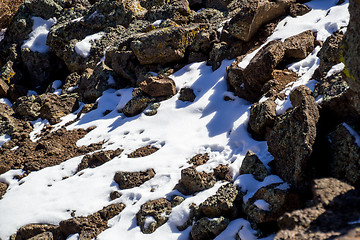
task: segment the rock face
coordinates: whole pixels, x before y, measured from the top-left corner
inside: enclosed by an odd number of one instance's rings
[[[155,172],[153,169],[149,169],[145,172],[117,172],[114,177],[114,181],[119,185],[120,189],[127,189],[137,187],[141,185],[155,176]]]
[[[306,168],[308,164],[309,158],[312,152],[316,136],[317,123],[319,119],[319,111],[314,99],[309,88],[305,86],[300,86],[293,91],[290,95],[291,102],[294,108],[276,119],[273,129],[268,138],[268,145],[269,151],[274,157],[273,165],[275,170],[282,178],[291,183],[297,185],[302,184],[302,182],[305,178]]]
[[[159,199],[148,202],[142,205],[140,210],[136,215],[137,224],[140,226],[142,232],[145,233],[153,233],[156,229],[168,221],[168,215],[170,215],[172,209],[171,204],[168,200],[163,198],[164,199]]]
[[[235,205],[235,201],[237,197],[238,193],[238,191],[234,185],[230,183],[219,188],[215,195],[211,196],[204,201],[204,202],[200,204],[199,208],[202,213],[206,216],[210,218],[220,217],[221,216],[236,217],[238,211]]]
[[[197,221],[193,226],[191,232],[191,236],[193,240],[202,240],[213,239],[223,231],[225,230],[229,223],[229,219],[222,217],[212,220],[209,219],[205,217]]]
[[[97,235],[108,228],[107,221],[120,213],[125,207],[125,205],[121,203],[113,204],[108,206],[97,212],[86,217],[76,217],[66,220],[60,222],[60,229],[62,233],[67,238],[69,235],[79,233],[79,239],[93,239],[97,237]]]
[[[240,168],[239,174],[241,175],[244,174],[252,174],[256,180],[261,181],[263,181],[268,174],[268,170],[266,168],[257,156],[257,155],[250,150],[249,150],[246,155],[244,159]]]
[[[311,205],[304,209],[298,210],[285,214],[278,219],[278,225],[281,230],[277,234],[275,238],[276,239],[343,239],[337,236],[351,235],[351,234],[356,226],[348,223],[358,219],[359,209],[353,206],[359,205],[360,197],[359,192],[355,190],[352,186],[333,178],[314,179],[312,190],[313,196],[313,200]],[[352,240],[357,238],[348,238]]]
[[[329,142],[331,154],[331,159],[329,165],[329,170],[332,176],[342,180],[351,184],[355,186],[360,186],[360,174],[358,170],[360,166],[360,151],[359,140],[354,137],[359,135],[352,127],[345,123],[344,123],[337,126],[336,130],[329,134]]]
[[[260,188],[244,205],[244,213],[253,221],[258,224],[265,223],[276,222],[277,218],[279,217],[287,211],[295,209],[301,207],[301,203],[299,195],[295,193],[288,188],[281,187],[281,184],[273,184],[268,186]]]
[[[160,75],[161,76],[155,77],[150,77],[145,80],[145,81],[141,82],[139,86],[141,90],[152,97],[170,97],[176,94],[176,86],[174,80],[168,77]]]
[[[119,148],[115,150],[102,151],[98,152],[88,155],[84,156],[84,157],[78,167],[77,172],[87,168],[94,168],[103,164],[109,161],[115,157],[121,154],[123,151],[123,150]]]
[[[178,185],[177,184],[176,189],[180,191],[182,193],[188,195],[210,188],[215,184],[216,180],[213,173],[198,172],[194,166],[181,170],[181,178]]]
[[[29,133],[32,129],[31,125],[27,122],[22,120],[20,120],[14,117],[14,111],[6,104],[0,104],[0,134],[4,135],[5,134],[6,134],[14,138],[19,135],[25,135]]]
[[[291,0],[285,0],[269,1],[267,0],[263,1],[259,1],[252,0],[248,1],[244,1],[239,4],[241,4],[237,14],[231,19],[229,26],[230,33],[235,37],[243,41],[249,41],[252,37],[263,24],[268,22],[272,20],[285,14],[287,10],[290,6]]]

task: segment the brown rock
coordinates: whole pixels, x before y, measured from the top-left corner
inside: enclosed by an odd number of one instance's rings
[[[262,89],[262,91],[266,97],[271,97],[276,95],[286,88],[287,85],[292,82],[295,82],[299,77],[296,73],[286,69],[283,70],[279,70],[275,69],[274,71],[273,69],[271,80],[265,83]]]
[[[139,86],[141,90],[152,97],[165,97],[172,96],[176,94],[176,86],[174,80],[166,76],[160,75],[157,77],[148,77],[145,81],[141,82]]]
[[[201,155],[203,154],[198,154],[191,158],[188,162],[189,164],[193,164],[195,166],[199,166],[204,164],[209,160],[209,156],[208,153],[204,153],[206,154]]]
[[[123,150],[119,148],[115,150],[102,151],[91,154],[84,156],[81,162],[78,166],[77,172],[87,168],[94,168],[99,166],[111,160],[115,157],[121,154],[123,151]]]
[[[241,175],[244,174],[252,174],[256,180],[261,181],[263,181],[268,174],[268,170],[266,168],[257,156],[257,155],[250,150],[249,150],[246,155],[244,159],[240,168],[239,174]]]
[[[216,180],[213,173],[198,172],[194,166],[190,167],[182,170],[181,173],[181,178],[178,185],[177,184],[175,188],[181,192],[182,193],[188,195],[210,188],[215,184]]]
[[[136,88],[136,89],[133,90],[133,97],[124,107],[121,111],[123,112],[125,116],[130,117],[136,116],[137,115],[143,112],[154,100],[155,99],[150,98],[147,96],[145,96],[141,90]]]
[[[42,233],[30,238],[29,240],[53,240],[54,238],[53,239],[53,234],[50,232],[45,232],[43,233]]]
[[[22,227],[17,231],[16,235],[15,240],[38,239],[38,240],[42,239],[47,240],[54,239],[59,240],[63,238],[61,238],[59,226],[50,225],[46,224],[29,224]]]
[[[268,138],[268,145],[269,151],[274,157],[273,166],[274,164],[274,169],[280,177],[295,185],[302,184],[306,174],[306,169],[309,165],[308,161],[313,149],[313,145],[315,141],[317,125],[319,118],[319,111],[314,99],[311,95],[311,91],[306,86],[300,86],[291,93],[290,98],[294,107],[293,109],[278,117],[275,121],[273,129]]]
[[[193,89],[189,88],[190,87],[185,87],[180,90],[180,94],[179,99],[180,100],[184,102],[189,101],[189,102],[193,102],[195,100],[196,96],[194,93]]]
[[[141,185],[155,176],[155,172],[153,169],[149,169],[145,172],[117,172],[114,177],[114,181],[119,185],[120,189],[127,189],[137,187]]]
[[[7,95],[9,88],[8,84],[5,82],[0,78],[0,97],[5,98],[3,97],[7,97]]]
[[[304,4],[299,3],[295,3],[290,6],[289,11],[290,16],[295,17],[304,15],[312,10],[307,6]]]
[[[110,193],[110,199],[113,200],[114,200],[121,197],[122,196],[118,191],[114,191]]]
[[[2,197],[6,192],[8,186],[6,186],[8,185],[2,182],[0,182],[0,200]],[[1,173],[1,168],[0,171]]]
[[[215,178],[218,180],[223,180],[231,182],[232,180],[231,172],[229,167],[226,165],[221,164],[217,166],[217,167],[213,169]]]
[[[248,125],[251,131],[256,134],[256,138],[263,139],[268,135],[272,128],[276,118],[276,103],[271,99],[269,99],[265,101],[260,103],[261,102],[254,103],[251,107],[250,112],[250,116]]]
[[[306,57],[310,53],[314,50],[315,44],[315,37],[311,30],[309,30],[304,32],[288,38],[284,41],[285,51],[285,58],[289,58],[302,59]]]
[[[139,148],[132,152],[133,153],[128,154],[128,158],[136,158],[148,156],[158,151],[159,149],[150,145],[147,145],[147,146]]]
[[[167,199],[163,198],[162,199],[158,199],[156,200],[150,201],[142,205],[140,211],[136,214],[136,218],[138,226],[140,226],[142,232],[145,233],[150,233],[154,232],[157,228],[166,223],[168,219],[168,215],[170,215],[172,209],[171,204]],[[146,226],[147,218],[152,218],[152,222]]]

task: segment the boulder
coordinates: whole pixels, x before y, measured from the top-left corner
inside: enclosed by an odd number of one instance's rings
[[[45,234],[45,235],[50,238],[43,238],[46,239],[53,239],[60,240],[61,238],[59,226],[50,225],[46,224],[29,224],[22,227],[17,231],[16,235],[15,240],[25,240],[33,238],[36,239],[41,239],[40,236],[37,238],[36,237],[41,234]]]
[[[284,15],[290,6],[292,0],[280,0],[272,1],[266,0],[262,1],[252,0],[247,1],[242,1],[239,8],[237,9],[237,13],[231,20],[229,26],[230,33],[235,37],[241,40],[246,42],[250,40],[261,26],[266,23],[274,19]]]
[[[140,83],[139,88],[144,92],[152,97],[170,97],[176,94],[176,86],[174,80],[166,76],[160,75],[156,77],[153,77],[155,76],[149,77],[144,81]]]
[[[221,186],[218,190],[215,195],[208,197],[204,202],[200,204],[199,208],[202,213],[207,217],[212,218],[223,216],[227,216],[230,218],[235,218],[238,212],[235,201],[238,194],[238,190],[233,184],[229,183],[228,184]]]
[[[336,127],[335,131],[331,132],[328,137],[329,141],[329,146],[330,154],[331,158],[329,162],[329,170],[332,176],[342,180],[351,184],[355,186],[360,186],[360,174],[358,170],[360,166],[360,149],[359,136],[357,132],[354,128],[344,122]]]
[[[114,177],[114,181],[119,185],[120,189],[128,189],[140,186],[141,185],[155,176],[155,172],[153,169],[149,169],[144,172],[117,172],[116,173]]]
[[[148,156],[158,151],[160,149],[158,148],[150,145],[146,145],[148,146],[141,147],[137,149],[129,154],[128,153],[128,158],[136,158]]]
[[[221,216],[221,217],[214,219],[211,220],[205,217],[197,221],[193,226],[190,233],[193,240],[204,240],[213,239],[223,231],[224,231],[230,222],[230,220]]]
[[[253,132],[256,136],[256,137],[260,139],[264,139],[270,132],[274,124],[276,117],[276,103],[271,99],[267,99],[266,101],[262,102],[258,102],[253,104],[250,109],[250,116],[248,126],[252,133]]]
[[[77,172],[87,168],[94,168],[100,166],[105,163],[111,160],[115,157],[121,154],[123,151],[123,150],[119,148],[115,150],[111,150],[96,152],[92,154],[85,155],[82,160],[80,164],[78,165]]]
[[[245,174],[252,174],[256,180],[261,181],[263,181],[268,174],[268,171],[264,165],[260,160],[257,155],[250,150],[249,150],[243,160],[239,173],[240,175]]]
[[[137,225],[140,226],[142,232],[145,233],[152,233],[158,228],[162,225],[166,223],[171,212],[172,211],[171,202],[164,198],[160,199],[156,200],[150,201],[142,205],[140,210],[136,215]]]
[[[310,30],[303,32],[292,37],[287,38],[284,42],[285,52],[285,56],[284,56],[286,59],[291,58],[298,59],[302,59],[306,57],[314,50],[315,46],[315,41],[316,39],[314,35],[311,30]]]
[[[196,96],[194,93],[193,89],[192,89],[188,87],[183,87],[185,88],[180,89],[180,95],[178,99],[181,101],[186,102],[186,101],[193,102],[195,100]]]
[[[302,206],[300,199],[300,195],[289,188],[283,187],[279,184],[272,184],[265,187],[260,188],[244,205],[243,210],[250,220],[258,224],[276,222],[277,218],[284,214],[287,211],[297,209]]]
[[[216,180],[213,173],[198,172],[194,166],[191,166],[181,171],[181,179],[179,180],[179,184],[176,185],[175,188],[185,195],[188,195],[213,187],[216,181]]]
[[[293,106],[293,109],[278,117],[275,121],[274,126],[267,140],[269,152],[274,156],[273,166],[275,171],[280,177],[289,182],[296,185],[302,184],[306,174],[306,169],[309,165],[309,159],[313,150],[313,146],[317,133],[317,125],[319,118],[319,111],[314,99],[309,88],[305,86],[300,86],[294,90],[290,95],[290,99]]]

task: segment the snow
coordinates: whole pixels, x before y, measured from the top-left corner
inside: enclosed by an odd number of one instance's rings
[[[344,70],[345,65],[342,63],[338,63],[340,64],[335,65],[330,69],[325,78],[327,78],[331,76]]]
[[[155,27],[159,27],[160,25],[163,21],[164,20],[157,20],[155,21],[151,24]]]
[[[49,51],[49,47],[46,44],[46,42],[47,36],[51,27],[56,23],[56,19],[55,18],[51,18],[47,20],[45,20],[39,17],[32,17],[33,23],[32,31],[29,35],[29,39],[26,40],[21,47],[22,48],[29,48],[32,52],[46,53]]]
[[[265,201],[266,200],[260,199],[258,201],[257,199],[254,203],[255,206],[260,209],[266,211],[270,211],[270,204]]]
[[[6,29],[0,29],[0,42],[3,40],[6,32]]]
[[[9,135],[5,134],[6,135],[1,135],[0,138],[0,147],[6,142],[10,140],[11,138]]]
[[[357,147],[360,147],[360,135],[351,127],[347,124],[345,123],[343,123],[343,125],[349,132],[354,138],[355,139],[355,143],[359,146]]]
[[[103,150],[125,149],[123,153],[112,160],[98,167],[85,169],[75,174],[77,167],[83,156],[71,158],[59,165],[32,172],[26,177],[20,180],[14,179],[15,175],[21,174],[21,170],[12,170],[0,175],[0,181],[10,184],[8,190],[0,201],[0,239],[8,239],[21,226],[31,223],[42,223],[57,224],[63,220],[71,218],[71,212],[75,211],[76,216],[85,216],[93,213],[112,203],[123,202],[127,207],[118,215],[108,221],[108,228],[98,236],[99,240],[117,239],[119,235],[124,239],[188,239],[191,226],[182,232],[176,228],[185,222],[190,213],[188,205],[194,203],[198,205],[212,195],[225,183],[217,182],[214,187],[189,196],[185,196],[173,189],[180,179],[181,170],[191,166],[186,162],[196,154],[208,153],[211,159],[205,164],[197,168],[198,171],[210,172],[220,164],[229,165],[235,185],[247,194],[242,198],[246,202],[254,195],[257,190],[274,183],[280,183],[278,189],[286,189],[290,186],[276,175],[267,176],[263,181],[257,181],[251,174],[239,175],[239,169],[248,150],[252,150],[266,166],[273,158],[268,151],[266,142],[253,140],[247,130],[251,103],[237,97],[231,92],[227,92],[226,69],[233,60],[224,60],[220,68],[214,72],[204,62],[190,64],[170,76],[175,81],[178,90],[184,87],[192,87],[196,96],[195,102],[183,102],[178,100],[179,94],[161,103],[157,114],[153,116],[142,114],[132,117],[126,117],[119,112],[132,97],[132,88],[116,90],[110,88],[97,100],[98,108],[88,113],[81,115],[80,120],[66,127],[69,130],[79,128],[97,127],[76,143],[80,146],[104,141]],[[346,26],[349,18],[347,9],[348,3],[333,7],[335,1],[316,0],[309,3],[314,9],[306,15],[295,18],[288,17],[281,21],[275,32],[268,40],[283,39],[310,29],[318,32],[317,39],[324,40],[333,32]],[[181,195],[186,199],[179,205],[173,208],[168,221],[151,234],[143,234],[136,223],[136,214],[142,205],[148,201],[163,198],[171,199],[172,195]],[[316,82],[310,78],[320,62],[316,55],[321,47],[317,47],[308,57],[288,67],[300,76],[297,82],[288,86],[283,92],[287,95],[297,86],[306,85],[313,89]],[[138,187],[131,189],[120,189],[113,179],[116,171],[143,171],[152,167],[156,173],[155,177]],[[249,222],[241,218],[232,221],[226,230],[218,236],[216,240],[240,238],[246,240],[256,239],[256,231],[252,229]],[[89,36],[76,44],[75,49],[80,56],[88,57],[91,47],[91,41],[101,38],[104,33],[100,32]],[[130,159],[126,156],[136,149],[147,145],[154,145],[161,149],[153,154],[142,158]],[[31,140],[35,141],[47,122],[40,119],[32,122],[34,129],[31,135]],[[292,106],[288,98],[284,101],[277,100],[277,114],[281,113]],[[62,122],[55,125],[54,131],[77,117],[77,111],[62,118]],[[115,190],[123,194],[120,198],[110,201],[109,194]],[[245,68],[256,52],[246,57],[241,64]],[[256,204],[266,210],[267,205],[259,199]],[[72,235],[68,239],[78,239],[79,235]],[[107,110],[112,111],[104,117],[103,112]],[[225,96],[230,97],[231,101],[224,101]],[[273,239],[273,235],[265,239]],[[4,141],[9,139],[3,136]],[[152,219],[147,220],[148,225]],[[41,44],[42,48],[47,45]]]
[[[91,41],[94,41],[100,39],[106,33],[102,32],[98,32],[98,33],[93,34],[86,37],[82,40],[77,43],[76,42],[75,49],[76,53],[84,58],[86,58],[89,56],[91,48]]]

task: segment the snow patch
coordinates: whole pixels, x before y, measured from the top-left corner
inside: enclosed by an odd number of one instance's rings
[[[343,63],[339,63],[339,64],[332,66],[332,67],[329,71],[325,77],[326,78],[330,77],[331,76],[344,70],[345,66]]]
[[[360,135],[351,127],[347,124],[345,123],[341,124],[344,126],[355,139],[355,143],[359,146],[357,147],[360,147]]]
[[[75,49],[76,53],[84,58],[86,58],[89,56],[91,48],[91,42],[99,39],[106,34],[103,32],[99,32],[94,34],[93,34],[86,37],[81,41],[77,43],[76,42]]]
[[[260,209],[266,211],[270,211],[270,204],[265,201],[266,200],[260,199],[258,201],[257,199],[254,203],[255,206]]]

